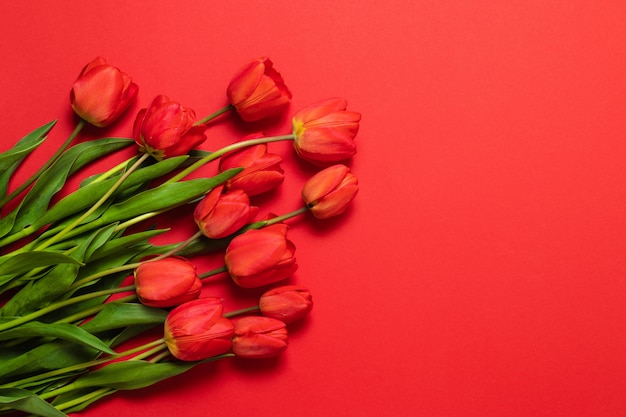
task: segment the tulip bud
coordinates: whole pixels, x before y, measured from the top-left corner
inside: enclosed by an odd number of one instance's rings
[[[215,297],[210,297],[193,300],[178,306],[169,313],[165,321],[164,330],[164,337],[171,354],[178,359],[186,361],[195,361],[202,360],[228,352],[232,344],[231,340],[234,334],[234,325],[230,320],[222,316],[223,310],[223,305],[221,300]]]
[[[122,72],[117,68],[106,63],[105,58],[97,57],[87,65],[83,69],[74,83],[70,93],[71,106],[77,115],[89,123],[99,127],[105,127],[112,123],[128,108],[137,95],[138,87],[127,74]]]
[[[284,224],[276,224],[260,229],[251,229],[233,238],[226,250],[225,261],[228,272],[236,284],[245,288],[253,288],[269,284],[286,278],[292,275],[297,269],[295,255],[295,245],[290,241],[286,239],[286,235],[288,227]]]
[[[244,190],[248,196],[254,196],[271,190],[279,186],[284,181],[284,172],[280,165],[282,159],[279,155],[273,154],[267,152],[267,144],[261,144],[246,147],[226,154],[220,159],[218,170],[222,172],[232,168],[243,167],[244,169],[238,174],[226,181],[225,185],[227,190]],[[256,134],[245,137],[244,140],[264,137],[260,134]]]
[[[288,285],[275,288],[266,292],[260,297],[259,308],[263,316],[280,320],[287,324],[300,319],[307,315],[311,311],[313,304],[311,293],[306,288],[295,285]]]
[[[196,268],[190,261],[181,257],[170,257],[162,259],[144,262],[135,270],[134,277],[137,295],[142,304],[152,307],[163,308],[176,306],[195,299],[200,295],[202,284],[196,273]]]
[[[223,193],[224,186],[218,186],[205,196],[196,207],[194,211],[194,220],[203,234],[207,237],[213,239],[218,239],[231,235],[240,229],[250,221],[257,214],[258,208],[250,205],[249,197],[242,190],[236,190],[227,193]]]
[[[343,165],[334,165],[319,172],[309,179],[303,187],[302,192],[303,199],[314,216],[320,219],[325,219],[343,213],[354,198],[358,191],[358,178],[352,174],[349,168]]]
[[[140,110],[134,124],[133,133],[135,140],[141,151],[149,154],[158,160],[186,154],[206,140],[205,130],[207,126],[201,125],[194,125],[195,113],[192,109],[185,107],[163,95],[158,95],[152,102],[149,107]]]
[[[232,351],[237,356],[247,358],[267,358],[276,356],[287,348],[287,331],[285,323],[279,320],[267,317],[253,316],[249,316],[239,319],[235,324],[235,334],[232,341]]]
[[[267,117],[279,114],[288,106],[292,96],[285,84],[280,73],[274,69],[272,61],[267,58],[257,58],[239,69],[230,82],[227,89],[227,98],[243,120],[250,122],[260,120]]]
[[[359,129],[360,113],[346,110],[347,101],[339,98],[332,98],[314,104],[301,110],[294,115],[292,121],[294,140],[293,144],[296,151],[302,158],[318,165],[325,165],[351,158],[356,152],[354,139]]]

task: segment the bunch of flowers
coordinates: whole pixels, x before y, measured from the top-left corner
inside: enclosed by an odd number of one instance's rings
[[[102,128],[115,122],[137,98],[138,87],[128,75],[99,57],[84,67],[71,89],[70,104],[80,118],[74,131],[38,171],[9,193],[11,179],[23,160],[43,142],[56,123],[52,122],[34,130],[0,155],[0,306],[0,413],[13,410],[44,416],[61,416],[82,410],[93,402],[116,391],[142,388],[182,373],[201,363],[229,357],[266,358],[278,355],[287,348],[287,325],[306,316],[313,306],[311,293],[303,286],[285,282],[297,269],[294,243],[288,239],[288,219],[302,214],[324,219],[343,213],[358,192],[358,179],[344,163],[354,155],[360,114],[349,110],[345,99],[331,98],[307,107],[292,115],[293,132],[280,136],[251,135],[213,152],[197,149],[206,141],[209,122],[227,112],[236,113],[245,124],[274,116],[288,109],[292,94],[269,58],[251,60],[234,75],[227,89],[228,105],[205,118],[196,119],[195,111],[161,94],[137,114],[131,138],[103,138],[73,143],[86,123]],[[268,151],[268,143],[291,140],[296,153],[319,168],[302,186],[302,206],[289,214],[259,218],[259,208],[251,205],[251,197],[268,192],[283,183],[282,157]],[[241,289],[260,288],[264,291],[255,306],[225,313],[223,300],[203,293],[203,279],[223,272]],[[184,206],[191,206],[198,233],[183,241],[166,245],[153,244],[154,238],[167,230],[156,229],[149,220]],[[95,160],[130,146],[137,146],[137,155],[101,173],[84,178],[76,190],[67,190],[67,180]],[[199,275],[193,258],[210,252],[223,254],[224,266]],[[218,174],[188,179],[188,175],[215,160]],[[145,341],[145,335],[156,329],[162,336]],[[124,350],[119,347],[139,339],[144,341]]]

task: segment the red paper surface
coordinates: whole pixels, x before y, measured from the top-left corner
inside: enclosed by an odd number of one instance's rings
[[[105,1],[3,1],[0,5],[2,151],[35,127],[59,119],[48,142],[28,161],[20,176],[33,169],[72,131],[75,121],[68,102],[70,86],[82,67],[99,54],[131,75],[141,88],[137,104],[118,124],[103,132],[92,128],[81,140],[100,135],[130,136],[134,114],[157,94],[166,94],[205,115],[225,105],[225,87],[235,70],[248,59],[264,55],[272,58],[294,95],[291,111],[330,96],[347,97],[350,109],[363,113],[357,155],[350,164],[362,187],[349,213],[325,223],[307,218],[290,222],[300,269],[290,281],[307,285],[314,294],[315,309],[304,322],[290,329],[290,347],[279,359],[262,361],[228,360],[206,365],[151,388],[114,395],[90,407],[83,416],[432,416],[623,416],[626,412],[626,309],[623,302],[626,286],[626,163],[626,3],[575,1],[303,1],[174,2],[158,0],[149,2]],[[263,210],[284,213],[300,206],[300,186],[316,170],[296,158],[288,144],[276,144],[270,149],[284,156],[287,179],[279,191],[261,201]],[[214,149],[258,129],[279,135],[291,131],[288,114],[276,125],[245,125],[231,116],[213,125],[204,149]],[[223,295],[230,310],[252,304],[258,293],[243,292],[224,278],[206,286],[205,293]],[[172,242],[195,230],[182,219],[161,219],[177,228],[161,240]],[[219,266],[219,257],[200,260],[200,270]],[[131,150],[112,159],[121,162]],[[107,160],[93,170],[112,164]]]

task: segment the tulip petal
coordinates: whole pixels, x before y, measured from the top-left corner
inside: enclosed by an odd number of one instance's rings
[[[303,187],[302,192],[303,197],[307,204],[314,202],[326,195],[341,184],[349,170],[348,166],[338,164],[319,172],[308,180]]]
[[[330,113],[338,111],[344,111],[347,107],[347,100],[340,98],[330,98],[312,104],[298,111],[293,117],[294,120],[298,120],[302,123],[305,124],[309,122],[325,116]]]

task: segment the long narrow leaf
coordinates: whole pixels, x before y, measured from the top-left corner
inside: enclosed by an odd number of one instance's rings
[[[111,236],[112,228],[108,227],[83,236],[79,239],[75,239],[70,257],[76,260],[75,264],[65,262],[57,264],[37,277],[28,277],[28,284],[12,297],[8,301],[0,310],[0,314],[6,316],[14,316],[26,314],[44,307],[61,295],[63,295],[74,281],[84,260],[88,256],[87,252],[93,248],[101,245]]]
[[[46,138],[46,136],[56,123],[56,121],[52,121],[32,131],[21,139],[10,149],[0,154],[0,197],[5,196],[11,176],[20,165],[24,158],[37,148]]]
[[[127,235],[113,239],[103,245],[96,251],[92,255],[89,259],[89,262],[93,262],[120,252],[121,251],[127,252],[134,249],[132,248],[139,245],[141,252],[148,243],[148,239],[165,233],[170,229],[157,229],[155,230],[150,230]]]
[[[130,361],[116,362],[94,371],[79,377],[74,383],[76,388],[101,387],[113,388],[120,390],[132,390],[150,386],[158,382],[185,372],[201,362],[169,362],[155,363],[144,361],[132,360]]]
[[[78,189],[61,200],[52,207],[42,216],[33,223],[31,227],[36,230],[48,224],[53,223],[91,206],[96,202],[111,188],[118,178],[114,177],[103,181],[92,183]],[[144,168],[139,169],[127,177],[118,190],[120,192],[126,189],[142,184],[171,172],[185,160],[186,156],[170,158]]]
[[[80,344],[111,354],[116,354],[105,343],[85,330],[74,325],[64,323],[52,324],[36,322],[30,322],[20,326],[0,333],[0,340],[7,340],[25,337],[51,337],[61,339]]]
[[[35,415],[45,417],[67,417],[67,415],[60,411],[50,404],[31,392],[27,390],[12,388],[0,388],[0,405]]]
[[[109,303],[93,319],[82,326],[83,329],[91,333],[96,333],[108,330],[137,325],[152,324],[163,324],[167,315],[167,311],[160,309],[148,307],[141,304],[127,303]]]
[[[27,314],[47,306],[50,302],[66,292],[67,288],[73,283],[79,269],[78,265],[65,263],[57,265],[38,279],[29,281],[27,285],[23,286],[16,294],[12,296],[0,310],[0,315],[5,316],[18,316]]]
[[[182,182],[166,183],[138,194],[122,202],[110,206],[100,218],[75,229],[69,236],[80,234],[92,229],[102,227],[108,224],[131,219],[148,213],[168,210],[182,205],[204,195],[213,188],[219,185],[238,173],[242,169],[236,168],[221,173],[211,178],[200,178]]]
[[[15,380],[17,376],[45,372],[87,362],[93,360],[99,353],[99,351],[83,345],[57,339],[57,340],[42,344],[13,357],[5,359],[0,367],[0,381],[5,382],[11,382],[7,379]]]
[[[7,257],[0,262],[0,285],[10,281],[15,276],[39,267],[45,267],[65,263],[79,265],[82,263],[71,257],[60,253],[44,251],[33,251],[31,252],[26,252]]]
[[[145,191],[122,202],[111,206],[98,222],[108,223],[116,221],[129,219],[141,215],[145,213],[164,210],[175,207],[201,196],[238,173],[241,169],[232,169],[219,174],[210,178],[200,178],[182,182],[167,183],[155,188]]]
[[[25,227],[33,223],[45,214],[52,198],[64,185],[68,176],[92,161],[130,145],[133,141],[128,139],[118,138],[105,138],[81,143],[70,148],[49,168],[43,173],[16,209],[0,221],[0,235],[4,236],[8,233],[15,234]]]

